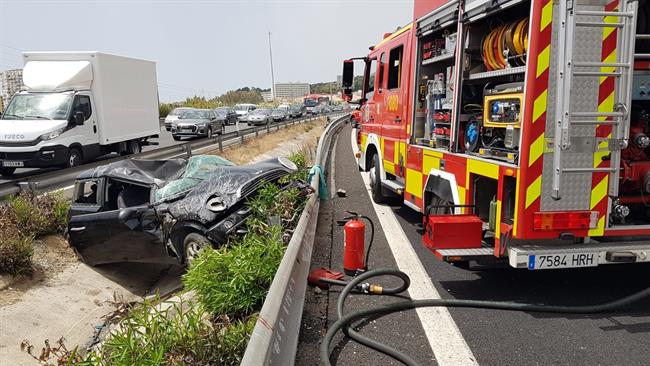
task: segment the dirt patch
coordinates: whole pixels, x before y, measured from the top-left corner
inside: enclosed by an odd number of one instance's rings
[[[47,285],[47,281],[63,271],[71,265],[77,262],[77,258],[64,237],[60,235],[50,235],[34,241],[33,267],[33,273],[30,275],[21,275],[17,276],[3,275],[0,279],[0,307],[19,301],[23,293],[33,286],[41,284]]]
[[[268,154],[281,145],[298,137],[302,140],[306,141],[310,140],[315,141],[322,133],[326,120],[322,118],[317,120],[306,123],[285,127],[277,131],[254,138],[245,141],[245,143],[225,150],[222,152],[216,151],[212,151],[207,154],[217,154],[237,164],[243,164],[257,160],[256,158],[264,153]],[[297,149],[301,146],[300,142],[293,144]]]

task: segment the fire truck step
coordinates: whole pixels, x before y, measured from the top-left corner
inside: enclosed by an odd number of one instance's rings
[[[404,185],[397,182],[393,180],[382,180],[382,185],[390,190],[399,194],[404,191]]]

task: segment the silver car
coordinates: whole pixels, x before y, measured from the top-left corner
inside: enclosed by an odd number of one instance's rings
[[[168,114],[165,118],[164,122],[164,126],[167,131],[171,131],[172,122],[178,120],[178,117],[184,112],[190,110],[194,109],[193,108],[183,107],[178,107],[180,108],[175,108],[171,111]]]
[[[172,122],[171,131],[174,140],[178,141],[184,136],[197,136],[212,137],[213,133],[222,134],[225,132],[224,120],[219,118],[213,110],[201,109],[194,109],[183,112],[176,121]]]
[[[257,109],[248,114],[247,123],[249,126],[254,125],[267,125],[273,121],[272,110],[268,109]]]

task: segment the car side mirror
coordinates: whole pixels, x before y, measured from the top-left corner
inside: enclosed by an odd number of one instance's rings
[[[74,115],[74,121],[75,125],[80,126],[84,124],[85,118],[84,113],[80,111],[77,111]]]

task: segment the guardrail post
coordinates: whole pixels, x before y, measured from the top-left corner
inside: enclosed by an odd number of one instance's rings
[[[254,127],[255,131],[255,137],[257,138],[259,135],[259,129],[256,127]]]
[[[240,138],[241,144],[244,144],[245,136],[244,134],[241,134]]]
[[[266,127],[267,133],[270,133],[270,127],[268,123],[267,122]]]
[[[220,134],[217,139],[220,152],[223,152],[223,144],[222,137]]]
[[[20,189],[21,192],[30,192],[34,194],[35,194],[37,190],[38,182],[28,181],[24,182],[19,182],[18,185]]]
[[[182,146],[185,150],[186,154],[186,156],[188,159],[192,157],[192,150],[188,143]]]

